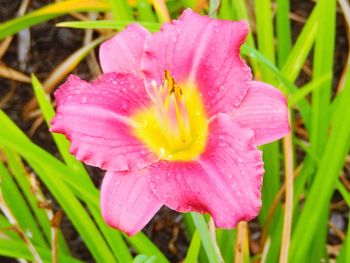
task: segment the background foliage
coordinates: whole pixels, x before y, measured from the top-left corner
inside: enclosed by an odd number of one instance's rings
[[[350,58],[348,50],[350,17],[349,3],[345,0],[324,0],[312,1],[264,0],[209,0],[152,0],[79,0],[49,1],[45,4],[21,0],[13,14],[7,14],[0,25],[0,109],[0,136],[0,255],[26,262],[79,262],[83,261],[106,262],[168,262],[182,259],[186,262],[350,262],[350,230],[347,226],[350,201],[349,149],[350,145]],[[70,72],[81,73],[88,72],[90,78],[100,74],[94,50],[102,41],[136,20],[151,31],[158,31],[162,23],[178,17],[184,8],[190,7],[200,13],[231,20],[246,19],[250,22],[251,32],[240,52],[252,67],[255,78],[271,83],[283,91],[288,98],[292,133],[281,141],[263,147],[266,172],[263,189],[263,207],[258,219],[248,224],[242,221],[236,230],[216,230],[210,218],[197,214],[184,214],[177,234],[172,233],[172,237],[182,236],[185,241],[172,251],[183,251],[184,256],[170,256],[169,251],[159,250],[160,242],[142,232],[130,238],[107,226],[100,215],[98,182],[94,181],[94,173],[90,172],[70,154],[68,141],[61,135],[51,134],[55,147],[48,147],[51,143],[40,146],[31,138],[39,127],[44,127],[44,140],[52,142],[46,129],[54,113],[54,102],[50,102],[50,95],[57,86]],[[40,66],[27,65],[28,56],[33,56],[30,44],[43,37],[48,37],[45,30],[33,35],[33,29],[51,24],[65,29],[63,39],[78,37],[81,41],[81,46],[74,45],[73,51],[61,51],[59,46],[48,47],[58,54],[57,63],[50,74],[41,75]],[[62,217],[77,232],[90,259],[72,251],[72,243],[67,232],[61,229]],[[11,100],[19,93],[15,88],[17,83],[26,83],[32,86],[34,96],[21,100],[22,118],[18,117],[18,108],[11,107]],[[10,13],[10,0],[0,6]],[[31,72],[42,78],[42,85],[35,75],[29,76]],[[23,125],[22,120],[27,120],[30,126]],[[292,6],[300,6],[301,9],[291,10]],[[37,61],[45,65],[46,61]]]

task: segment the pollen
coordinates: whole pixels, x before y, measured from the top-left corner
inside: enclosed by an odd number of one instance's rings
[[[201,97],[196,85],[192,83],[178,83],[171,75],[169,70],[165,70],[163,82],[160,86],[154,81],[145,89],[151,101],[151,105],[140,110],[134,114],[132,118],[137,124],[133,129],[134,135],[138,138],[153,152],[161,159],[165,160],[184,161],[194,160],[203,152],[206,144],[208,129],[208,123]]]

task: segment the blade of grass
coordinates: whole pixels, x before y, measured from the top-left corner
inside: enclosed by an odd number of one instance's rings
[[[223,256],[224,262],[233,262],[234,260],[234,248],[233,250],[236,240],[237,230],[235,229],[231,230],[227,229],[217,229],[217,234],[218,246],[220,247],[222,258]]]
[[[196,263],[197,261],[197,260],[201,245],[201,240],[198,231],[196,230],[192,237],[189,248],[188,249],[184,262],[187,263]]]
[[[152,9],[152,5],[150,4],[148,0],[137,0],[138,19],[138,20],[143,21],[153,22],[157,22],[157,19]]]
[[[335,38],[336,8],[336,0],[320,0],[319,3],[320,6],[318,14],[318,18],[320,22],[316,38],[314,58],[313,78],[318,78],[327,73],[333,71],[333,65]],[[314,91],[312,95],[312,123],[310,137],[311,143],[318,153],[321,153],[327,139],[328,127],[330,112],[330,104],[332,84],[332,78],[324,84],[322,88]]]
[[[7,239],[13,239],[11,240],[22,242],[22,241],[17,233],[16,233],[14,228],[13,227],[13,226],[4,215],[0,214],[0,227],[1,229],[0,234],[0,238]]]
[[[87,29],[112,29],[121,30],[123,29],[128,25],[136,22],[134,21],[113,21],[106,20],[102,21],[73,21],[61,22],[56,24],[57,27],[66,27],[70,28]],[[159,23],[151,22],[141,22],[143,21],[137,22],[137,23],[143,26],[152,32],[159,31],[161,26]]]
[[[35,262],[32,260],[34,260],[33,256],[28,249],[24,243],[19,241],[1,238],[0,239],[0,255],[16,259],[22,258],[32,262]],[[46,248],[41,247],[37,247],[38,252],[45,262],[51,262],[51,250]],[[59,254],[59,258],[61,262],[70,263],[81,263],[83,262],[79,260],[72,257],[66,256],[68,255]]]
[[[348,99],[350,96],[350,69],[347,74],[346,84],[344,90],[337,96],[341,96],[331,124],[333,126],[323,154],[321,160],[319,167],[316,174],[302,212],[296,226],[293,237],[291,247],[291,259],[295,262],[300,262],[307,255],[314,236],[319,226],[320,215],[325,210],[333,192],[333,188],[343,164],[344,159],[348,152],[350,147],[350,107],[348,107]],[[337,152],[333,150],[337,148]],[[322,195],[319,194],[321,191]]]
[[[59,151],[62,157],[65,162],[72,170],[77,172],[81,178],[80,179],[88,182],[91,187],[93,187],[93,184],[89,176],[81,162],[78,161],[74,156],[70,154],[69,149],[69,142],[62,134],[51,133]],[[38,79],[37,79],[33,73],[32,78],[32,84],[36,99],[37,100],[44,118],[48,127],[50,127],[50,122],[54,116],[55,112],[50,102],[47,97],[43,88]]]
[[[135,249],[138,253],[143,254],[149,256],[156,256],[157,258],[157,262],[164,263],[165,263],[169,262],[165,256],[161,252],[158,248],[158,247],[153,244],[142,232],[141,232],[136,235],[131,237],[129,237],[125,236],[127,240]]]
[[[108,3],[104,1],[100,0],[68,0],[65,1],[54,3],[41,8],[25,15],[8,21],[0,24],[0,40],[1,40],[8,36],[15,34],[21,30],[54,18],[71,12],[102,11],[108,11],[110,7]]]
[[[69,186],[71,186],[77,196],[85,201],[94,204],[98,204],[98,190],[90,187],[90,184],[87,184],[85,180],[81,180],[80,177],[61,162],[44,150],[31,142],[22,132],[8,117],[4,112],[0,110],[0,122],[2,123],[3,129],[0,129],[0,144],[4,145],[12,149],[17,152],[26,159],[34,160],[40,164],[43,160],[51,165],[47,167],[51,170],[51,175],[64,180]]]
[[[282,237],[280,258],[279,263],[287,263],[288,261],[289,250],[291,233],[293,212],[293,197],[294,191],[293,187],[294,169],[294,155],[293,157],[294,152],[291,147],[293,147],[292,138],[292,133],[291,133],[284,137],[283,142],[283,150],[285,158],[285,181],[286,189],[285,200],[286,198],[285,205],[285,209],[284,214],[285,212],[283,227]]]
[[[109,3],[111,8],[112,13],[114,17],[114,19],[119,20],[133,20],[132,11],[130,7],[128,5],[126,1],[120,0],[108,0]]]
[[[350,194],[346,187],[342,184],[340,180],[339,179],[336,183],[336,187],[337,189],[340,193],[347,204],[348,207],[350,207]]]
[[[12,80],[28,83],[30,82],[30,78],[26,75],[21,72],[18,71],[6,66],[0,62],[0,77],[6,78]]]
[[[38,163],[28,159],[27,161],[36,172],[40,178],[50,191],[69,218],[74,226],[89,249],[95,260],[102,263],[107,262],[116,262],[114,257],[93,221],[91,219],[88,214],[78,200],[64,182],[51,176],[50,169],[46,169],[51,165],[48,163]]]
[[[237,16],[231,5],[231,1],[229,0],[222,0],[221,3],[219,11],[219,17],[220,19],[235,20],[235,19]]]
[[[333,56],[334,50],[335,28],[336,0],[326,1],[322,0],[318,2],[319,8],[317,15],[320,22],[317,33],[314,57],[314,61],[313,78],[317,78],[328,72],[332,71],[333,67]],[[311,144],[317,154],[322,154],[325,144],[327,140],[330,115],[330,103],[332,84],[332,78],[322,86],[322,89],[315,90],[312,95],[312,113],[310,137]],[[304,245],[308,248],[306,251],[302,250],[295,256],[300,259],[309,256],[311,260],[319,261],[324,253],[313,253],[309,251],[324,251],[326,243],[326,232],[322,230],[327,228],[328,209],[327,205],[333,191],[333,186],[336,176],[332,176],[332,181],[328,182],[331,186],[322,186],[326,193],[322,192],[326,199],[324,204],[318,211],[318,218],[316,223],[321,230],[309,234],[305,239]],[[299,219],[296,231],[300,231],[300,223],[303,219],[303,215],[309,213],[306,209],[313,209],[305,206]],[[315,181],[312,185],[311,189],[307,197],[307,203],[312,196],[313,190],[320,181]],[[310,175],[309,181],[313,179],[314,175]],[[320,172],[318,171],[315,176],[320,176]],[[342,153],[337,148],[337,154]],[[331,136],[327,144],[332,140]],[[319,167],[319,169],[322,167],[322,161]],[[328,153],[326,151],[324,155]]]
[[[230,0],[233,11],[235,15],[234,19],[243,19],[249,22],[250,20],[249,15],[248,17],[248,12],[245,0]],[[255,78],[260,78],[261,76],[261,72],[258,63],[254,59],[250,59],[250,63],[253,69],[254,74]],[[248,34],[246,42],[247,44],[255,49],[256,45],[255,46],[254,38],[252,32],[252,28],[251,28],[249,33]]]
[[[221,0],[209,0],[209,16],[215,18],[217,17],[217,13],[219,9]]]
[[[220,257],[217,253],[209,232],[208,226],[203,216],[197,213],[191,213],[192,218],[197,229],[199,233],[202,243],[207,255],[210,262],[213,263],[217,263],[221,262]]]
[[[162,23],[166,22],[170,22],[171,19],[170,16],[167,6],[164,0],[152,0],[152,3],[159,21]]]
[[[241,221],[238,225],[237,235],[235,247],[235,263],[248,263],[250,262],[249,253],[249,241],[248,226],[247,222]]]
[[[113,230],[106,225],[102,218],[99,210],[95,206],[88,204],[90,211],[107,241],[110,247],[114,253],[121,262],[132,262],[132,257],[128,249],[119,232]],[[83,180],[89,184],[92,189],[95,188],[87,172],[81,162],[77,161],[76,158],[69,153],[69,142],[63,135],[52,133],[52,135],[61,155],[68,166],[70,168],[74,171],[81,177],[80,180]],[[55,113],[53,108],[46,96],[43,88],[37,78],[32,74],[32,79],[34,92],[37,99],[45,120],[49,128],[50,126],[50,121],[53,117]]]
[[[50,165],[44,167],[48,170],[52,177],[60,178],[66,182],[80,199],[87,203],[99,208],[99,195],[96,188],[92,188],[87,184],[85,180],[80,180],[73,171],[72,171],[44,150],[29,141],[29,140],[6,115],[0,109],[0,121],[6,129],[0,129],[0,143],[14,149],[22,155],[27,161],[31,160],[40,164],[43,160]],[[146,252],[141,254],[158,252],[160,258],[166,259],[164,256],[152,242],[148,240],[146,236],[139,234],[131,238],[127,238],[129,242],[143,248]],[[99,211],[94,216],[95,219],[101,216]],[[103,230],[107,227],[104,223]],[[147,244],[143,246],[140,244],[142,243]],[[15,134],[16,138],[13,138]]]
[[[32,242],[28,233],[28,229],[22,229],[19,224],[17,219],[8,205],[4,198],[3,193],[3,189],[2,185],[0,187],[0,209],[1,211],[6,217],[12,225],[12,227],[17,233],[32,255],[35,262],[39,263],[43,262],[36,248]],[[2,184],[2,180],[1,180],[0,184]]]
[[[12,177],[7,170],[3,163],[0,160],[1,191],[3,197],[5,201],[10,207],[12,213],[18,223],[20,227],[25,233],[30,240],[35,244],[37,244],[43,247],[48,247],[47,241],[43,236],[38,225],[20,191],[16,185]]]
[[[280,68],[285,62],[291,49],[292,44],[291,37],[292,36],[291,32],[291,28],[289,16],[289,0],[277,0],[276,26],[277,40],[277,48],[278,60],[278,64]]]
[[[288,107],[291,108],[304,98],[309,94],[314,91],[323,87],[323,84],[328,81],[332,78],[332,73],[330,72],[326,74],[319,78],[312,81],[311,81],[289,96],[288,101]]]
[[[350,221],[349,221],[347,229],[346,239],[344,242],[339,254],[336,259],[336,263],[346,263],[350,261]]]
[[[263,146],[263,158],[265,165],[265,173],[262,190],[262,208],[258,218],[264,223],[270,207],[276,194],[280,187],[280,162],[278,157],[279,155],[279,142],[273,142],[273,143]],[[273,64],[275,64],[274,34],[273,25],[273,19],[270,0],[255,1],[256,26],[257,34],[258,50]],[[275,78],[271,71],[264,67],[261,67],[261,79],[266,82],[272,84],[275,82]]]
[[[8,161],[8,167],[15,179],[22,192],[29,204],[31,209],[36,217],[38,223],[43,231],[45,235],[47,240],[51,240],[51,233],[50,231],[51,227],[51,223],[49,219],[48,215],[43,208],[39,208],[39,201],[34,194],[33,191],[29,176],[26,172],[22,162],[19,156],[12,151],[4,147],[5,154]],[[67,245],[61,233],[59,235],[59,241],[58,239],[60,250],[69,255],[69,250]]]
[[[50,93],[75,67],[98,45],[107,38],[103,37],[100,37],[89,43],[83,46],[74,52],[54,69],[44,83],[45,90]],[[37,104],[35,99],[32,99],[24,105],[23,111],[25,119],[30,112],[32,112],[36,108]]]

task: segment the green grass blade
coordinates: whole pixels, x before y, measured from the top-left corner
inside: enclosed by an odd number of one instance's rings
[[[157,19],[153,11],[152,6],[148,0],[137,0],[138,19],[140,21],[157,22]]]
[[[241,19],[246,20],[249,24],[250,18],[249,20],[248,12],[245,0],[230,0],[234,15],[234,19],[237,20]],[[254,59],[250,59],[250,63],[252,67],[254,74],[255,78],[260,78],[261,74],[260,69],[258,63]],[[255,49],[256,45],[255,44],[254,38],[252,33],[252,29],[250,29],[250,31],[247,37],[246,43]]]
[[[100,212],[95,205],[87,204],[94,218],[107,241],[110,247],[120,262],[132,262],[132,257],[126,245],[119,232],[108,227],[102,218]],[[55,142],[63,158],[69,167],[78,174],[80,180],[83,180],[89,184],[92,189],[95,189],[94,185],[84,167],[81,162],[77,161],[76,158],[69,153],[69,142],[63,135],[52,133]],[[55,113],[49,100],[48,100],[44,90],[42,86],[36,77],[32,74],[32,82],[35,94],[47,125],[50,126],[50,121],[53,117]]]
[[[280,68],[285,62],[291,49],[292,43],[291,36],[292,36],[291,32],[291,28],[289,16],[289,0],[277,0],[277,5],[276,24],[277,42],[277,46],[278,64]]]
[[[330,72],[327,74],[323,75],[323,76],[308,83],[292,94],[290,96],[288,99],[288,107],[291,108],[294,106],[312,92],[319,89],[323,87],[323,83],[324,84],[329,81],[332,77],[332,73]]]
[[[319,23],[318,19],[318,15],[319,5],[317,4],[314,8],[297,39],[286,61],[281,70],[285,76],[287,76],[290,81],[294,82],[299,74],[304,64],[307,57],[308,56],[315,41],[318,27]]]
[[[66,0],[68,1],[57,2],[43,7],[28,14],[8,21],[0,24],[0,40],[1,40],[8,36],[15,34],[21,30],[46,21],[62,15],[66,14],[70,12],[97,11],[108,11],[110,7],[107,2],[100,0]]]
[[[128,5],[127,1],[121,0],[108,0],[109,4],[110,4],[111,10],[113,15],[116,20],[133,20],[132,10],[131,9]]]
[[[262,208],[258,218],[264,223],[270,207],[280,187],[280,171],[279,148],[279,141],[263,146],[263,156],[265,171],[262,190]],[[275,64],[274,34],[273,25],[273,20],[270,0],[260,0],[255,2],[256,28],[257,32],[258,50],[273,64]],[[275,78],[271,71],[264,67],[261,67],[261,78],[262,80],[272,84],[275,82]]]
[[[255,2],[256,25],[257,29],[258,49],[267,59],[269,59],[274,65],[275,63],[274,37],[273,26],[273,19],[271,7],[271,0],[259,0]],[[262,80],[272,83],[274,82],[274,76],[269,71],[264,68],[261,68],[262,74]]]
[[[185,258],[184,263],[196,263],[197,261],[197,260],[201,245],[201,240],[198,231],[195,231],[194,235],[192,237],[188,251]]]
[[[236,12],[232,9],[231,2],[230,0],[222,0],[221,3],[219,11],[219,18],[222,19],[231,20],[235,20],[237,16],[235,13]]]
[[[211,239],[207,223],[206,222],[203,215],[196,213],[191,213],[192,218],[195,224],[200,236],[204,249],[205,250],[209,260],[212,263],[217,263],[221,262],[220,258],[217,252],[213,243],[213,240]]]
[[[92,216],[100,230],[103,235],[108,243],[111,250],[114,254],[119,262],[126,262],[124,263],[132,262],[133,259],[131,254],[127,246],[122,237],[121,233],[117,230],[112,228],[107,225],[102,217],[102,215],[100,209],[96,205],[88,204],[88,208]]]
[[[327,73],[333,71],[334,47],[335,43],[336,9],[336,0],[320,0],[319,3],[320,6],[318,14],[319,24],[316,40],[314,56],[314,61],[313,78],[318,78]],[[330,104],[332,85],[332,78],[323,85],[322,89],[314,90],[312,98],[312,124],[310,136],[311,142],[313,146],[320,154],[324,146],[327,138],[329,118],[330,116]]]
[[[124,29],[127,25],[134,23],[135,23],[135,21],[113,21],[105,20],[103,21],[73,21],[61,22],[56,24],[57,27],[65,27],[83,29],[113,29],[120,30]],[[149,22],[137,22],[139,24],[143,26],[152,32],[159,31],[161,26],[159,23]]]
[[[38,163],[34,161],[27,160],[31,167],[35,170],[37,174],[50,191],[69,218],[74,226],[89,249],[95,260],[102,263],[107,262],[117,262],[94,223],[78,200],[64,182],[63,182],[57,178],[53,178],[50,172],[50,169],[46,169],[50,166],[50,163]]]
[[[83,180],[88,183],[91,187],[95,187],[94,186],[89,176],[81,162],[77,161],[77,160],[74,156],[70,154],[69,149],[69,142],[62,134],[51,133],[59,151],[63,159],[69,168],[78,173],[81,178],[78,179]],[[55,112],[41,84],[34,74],[32,76],[32,84],[34,92],[44,118],[48,127],[51,127],[50,122],[53,118],[55,114]]]
[[[93,189],[90,184],[76,176],[77,175],[61,162],[44,150],[31,142],[22,132],[8,117],[4,112],[0,110],[0,121],[5,128],[0,130],[0,144],[4,145],[12,149],[17,152],[26,159],[34,160],[40,164],[45,159],[45,163],[49,163],[48,169],[50,169],[51,175],[61,179],[65,181],[69,186],[71,186],[77,196],[87,202],[98,204],[98,193],[97,189]]]
[[[237,236],[236,229],[218,229],[216,230],[217,234],[217,240],[219,248],[220,248],[221,254],[225,262],[233,262],[234,260],[234,249],[236,237]]]
[[[17,233],[12,228],[13,226],[4,215],[0,214],[0,223],[1,233],[5,238],[9,238],[15,241],[23,242],[21,241],[23,241]]]
[[[51,241],[51,223],[47,214],[44,209],[38,207],[38,201],[32,190],[32,186],[30,182],[30,179],[26,173],[25,169],[21,160],[19,156],[12,151],[5,148],[4,152],[8,161],[8,166],[18,185],[29,204],[31,209],[35,216],[37,221],[44,233],[46,237],[46,239]],[[67,245],[63,237],[61,232],[59,232],[58,243],[60,250],[69,255],[69,250]]]
[[[28,206],[16,184],[12,177],[7,170],[3,163],[0,161],[1,192],[2,192],[4,200],[8,204],[9,208],[16,219],[20,227],[31,241],[33,243],[44,247],[48,247],[48,243],[45,239],[41,232],[39,227]]]
[[[24,243],[19,241],[7,239],[0,238],[0,255],[16,259],[25,259],[29,261],[33,262],[34,259],[33,256]],[[52,259],[51,250],[43,247],[36,247],[37,250],[44,262],[52,262]],[[58,258],[60,262],[71,263],[81,263],[83,262],[79,260],[59,253]]]
[[[338,180],[336,183],[336,187],[338,191],[339,191],[346,203],[349,208],[350,206],[350,194],[346,187]]]
[[[209,16],[215,18],[217,18],[217,13],[219,9],[221,0],[209,0]]]
[[[129,237],[125,236],[128,241],[135,249],[138,253],[143,254],[147,256],[156,256],[157,258],[157,262],[164,263],[170,262],[167,259],[159,249],[141,232],[136,235],[131,237]]]
[[[300,262],[307,255],[314,236],[319,226],[320,215],[325,211],[332,195],[335,183],[337,179],[345,158],[350,148],[350,107],[348,107],[348,99],[350,96],[350,70],[348,70],[346,84],[344,90],[339,96],[341,96],[331,124],[332,126],[331,132],[323,154],[311,188],[309,192],[302,212],[296,226],[292,240],[290,253],[292,262]],[[337,148],[337,152],[333,150]]]
[[[339,254],[336,259],[336,263],[348,263],[350,260],[350,220],[348,223],[346,238],[341,249]],[[347,202],[349,207],[350,204],[350,197],[349,197]],[[345,191],[348,195],[348,192],[346,188]],[[339,190],[339,187],[338,188]]]

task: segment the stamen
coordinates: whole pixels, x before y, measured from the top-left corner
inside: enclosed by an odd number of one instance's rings
[[[178,123],[178,117],[177,119],[178,113],[176,112],[178,112],[176,100],[174,94],[171,94],[169,99],[168,118],[168,130],[170,137],[168,142],[171,147],[174,148],[174,146],[181,144],[181,140],[180,131]]]
[[[186,106],[185,101],[183,96],[179,104],[179,110],[180,114],[178,114],[182,117],[181,120],[182,124],[181,127],[183,127],[183,134],[182,134],[186,142],[188,142],[192,140],[192,136],[191,131],[190,122]]]
[[[170,74],[169,70],[165,70],[163,85],[159,86],[157,85],[156,81],[152,81],[150,87],[146,88],[147,93],[155,107],[155,112],[159,127],[170,148],[171,148],[175,151],[183,147],[192,141],[192,137],[189,116],[187,110],[185,101],[182,90],[175,80]]]

